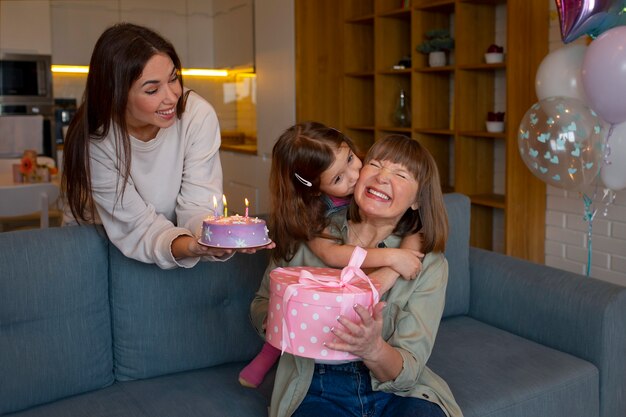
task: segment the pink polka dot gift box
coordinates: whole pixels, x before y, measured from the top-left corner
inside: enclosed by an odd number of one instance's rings
[[[330,328],[342,325],[337,320],[338,315],[342,315],[355,322],[361,321],[353,307],[357,302],[370,310],[379,300],[379,284],[370,280],[360,267],[366,255],[366,250],[356,246],[349,264],[342,270],[330,268],[306,267],[293,267],[277,268],[270,272],[270,293],[266,339],[272,346],[294,355],[323,360],[350,360],[358,358],[350,353],[337,351],[324,346],[324,342],[330,342],[336,339]]]

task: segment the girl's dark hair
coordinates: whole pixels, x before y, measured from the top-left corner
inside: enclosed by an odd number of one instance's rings
[[[304,122],[292,126],[283,133],[273,147],[270,177],[271,205],[269,224],[273,239],[278,244],[271,254],[275,260],[290,260],[301,243],[308,241],[320,234],[328,224],[325,206],[320,189],[320,176],[335,161],[335,152],[344,142],[356,153],[354,144],[347,136],[337,130],[316,122]]]
[[[439,174],[436,163],[430,152],[417,141],[403,135],[393,134],[378,141],[371,147],[364,159],[363,166],[372,160],[381,161],[386,161],[404,166],[414,177],[418,184],[417,202],[419,207],[416,211],[409,207],[396,226],[394,234],[401,236],[420,232],[422,239],[422,246],[421,250],[424,254],[431,252],[444,252],[448,234],[448,220],[442,193]],[[350,219],[356,222],[361,222],[358,208],[353,201],[349,209]]]
[[[129,91],[132,85],[141,75],[148,60],[158,53],[163,53],[170,57],[177,71],[182,88],[181,62],[172,44],[154,31],[144,27],[128,23],[119,23],[105,30],[96,43],[91,57],[86,86],[81,103],[68,129],[64,145],[64,157],[62,183],[62,189],[73,216],[78,220],[93,222],[95,217],[95,208],[92,192],[90,166],[90,140],[104,139],[113,128],[116,144],[116,157],[120,168],[118,175],[122,177],[122,189],[118,191],[118,199],[123,194],[129,178],[131,159],[130,141],[126,120],[126,113]],[[186,95],[182,95],[176,107],[178,119],[183,114]]]

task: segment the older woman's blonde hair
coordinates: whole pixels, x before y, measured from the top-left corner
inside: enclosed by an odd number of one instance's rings
[[[417,201],[419,209],[415,210],[409,207],[394,229],[394,234],[402,236],[419,232],[422,238],[422,246],[421,251],[425,253],[434,252],[444,252],[448,234],[448,220],[442,193],[439,174],[435,161],[430,152],[417,141],[403,135],[393,134],[378,141],[370,148],[363,162],[363,166],[373,160],[380,161],[386,161],[404,166],[414,177],[418,184]],[[349,218],[357,223],[361,221],[357,205],[353,202],[350,208]]]

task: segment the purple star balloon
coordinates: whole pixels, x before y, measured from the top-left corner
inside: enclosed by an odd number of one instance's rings
[[[626,0],[555,0],[559,16],[560,22],[561,36],[564,43],[568,43],[578,38],[583,35],[589,35],[594,38],[605,31],[617,25],[626,24],[626,15],[624,11]]]

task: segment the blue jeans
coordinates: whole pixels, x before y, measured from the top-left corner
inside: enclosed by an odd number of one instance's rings
[[[304,400],[292,417],[317,417],[321,416],[334,417],[445,417],[443,410],[436,404],[420,398],[402,397],[389,393],[372,390],[370,377],[368,368],[361,362],[352,362],[347,364],[335,365],[316,364],[313,378],[310,387]]]

